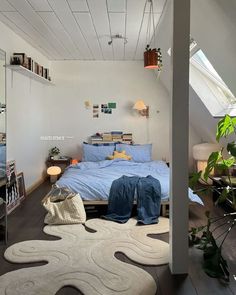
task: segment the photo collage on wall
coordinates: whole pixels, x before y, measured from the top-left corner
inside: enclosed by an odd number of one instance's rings
[[[99,105],[97,104],[93,104],[93,118],[99,118]]]
[[[117,107],[115,102],[109,102],[107,103],[102,103],[101,105],[97,104],[93,104],[93,118],[99,118],[100,113],[103,114],[112,114],[114,109],[116,109],[116,107]]]

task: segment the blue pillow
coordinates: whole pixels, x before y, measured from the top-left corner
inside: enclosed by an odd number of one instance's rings
[[[83,154],[82,161],[89,162],[96,162],[106,160],[109,155],[112,155],[115,149],[115,146],[96,146],[88,144],[83,144]]]
[[[133,161],[138,162],[148,162],[152,161],[152,144],[136,145],[121,144],[117,144],[116,146],[116,150],[119,151],[125,150],[127,155],[129,155],[131,156]]]

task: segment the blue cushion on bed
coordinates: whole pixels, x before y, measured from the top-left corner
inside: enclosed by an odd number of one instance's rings
[[[82,161],[89,162],[96,162],[106,160],[107,156],[113,153],[115,149],[115,146],[96,146],[88,144],[83,144],[83,154]]]
[[[148,162],[152,161],[152,144],[136,145],[121,144],[117,144],[116,146],[116,150],[119,151],[125,150],[127,155],[129,155],[131,156],[133,161],[138,162]]]

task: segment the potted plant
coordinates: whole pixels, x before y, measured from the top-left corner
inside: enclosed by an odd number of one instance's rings
[[[158,49],[154,48],[152,49],[149,44],[148,44],[145,49],[144,56],[144,67],[147,68],[152,69],[156,69],[159,71],[161,71],[162,67],[162,57],[161,50],[159,47]]]
[[[56,160],[59,159],[60,149],[58,147],[54,147],[49,150],[49,155],[52,159]]]
[[[217,195],[216,204],[224,202],[230,203],[233,212],[224,214],[221,216],[213,217],[209,211],[206,212],[207,223],[202,227],[191,228],[189,236],[191,244],[197,245],[197,248],[203,251],[203,269],[209,276],[223,280],[225,282],[229,282],[229,274],[227,262],[222,255],[222,249],[227,236],[235,225],[236,221],[236,187],[231,174],[236,162],[236,142],[234,141],[228,143],[226,148],[222,148],[220,151],[214,152],[209,156],[207,165],[202,178],[202,171],[193,174],[192,178],[190,180],[190,185],[194,190],[199,180],[207,182],[207,180],[213,170],[224,171],[226,185],[221,187],[220,189],[214,186],[207,187],[199,190],[204,191],[208,191],[210,190]],[[216,134],[216,139],[218,142],[223,138],[228,139],[236,136],[236,118],[232,118],[227,114],[223,119],[218,122]],[[216,237],[214,231],[224,225],[228,225],[226,229],[223,233]],[[221,223],[216,226],[216,222],[221,220]]]

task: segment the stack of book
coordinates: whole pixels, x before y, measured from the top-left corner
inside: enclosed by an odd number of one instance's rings
[[[91,143],[94,144],[95,144],[99,143],[103,141],[103,139],[101,135],[95,134],[96,135],[92,135],[90,139],[91,139]]]
[[[132,139],[132,133],[124,133],[122,137],[122,143],[128,144],[132,144],[133,140]]]
[[[11,65],[19,65],[24,67],[42,77],[48,80],[52,80],[51,79],[49,76],[49,69],[44,67],[40,65],[30,57],[29,57],[24,53],[13,53],[13,56],[12,56],[10,61]]]
[[[112,140],[112,136],[111,132],[106,132],[102,134],[102,138],[104,142],[111,142]]]
[[[112,137],[112,141],[117,142],[121,142],[122,140],[122,138],[123,132],[119,131],[112,131],[111,133]]]

